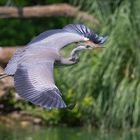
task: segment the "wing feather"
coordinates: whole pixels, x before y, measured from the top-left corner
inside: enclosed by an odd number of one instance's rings
[[[37,42],[42,40],[52,35],[59,33],[66,32],[65,30],[59,29],[52,29],[54,30],[49,30],[42,33],[36,36],[32,41],[27,44],[28,45],[30,45]]]
[[[49,109],[57,107],[58,108],[62,108],[66,107],[66,105],[63,100],[61,96],[61,94],[58,88],[55,86],[53,78],[53,63],[47,62],[45,63],[41,63],[36,66],[37,65],[19,65],[16,72],[14,76],[15,86],[18,94],[26,100],[35,104]]]
[[[85,37],[86,37],[92,41],[97,44],[101,44],[105,42],[105,40],[106,42],[108,38],[106,35],[105,37],[99,36],[95,33],[90,30],[89,28],[82,24],[70,24],[66,26],[63,28],[63,29],[69,32],[71,32],[79,34],[84,36]]]

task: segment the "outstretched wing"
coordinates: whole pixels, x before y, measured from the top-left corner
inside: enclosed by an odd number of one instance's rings
[[[61,94],[59,90],[55,85],[53,75],[53,62],[44,62],[46,63],[41,63],[29,65],[30,64],[24,65],[19,65],[16,72],[14,76],[14,80],[17,93],[26,100],[42,107],[50,109],[53,108],[65,108],[66,106],[63,100],[62,99]]]

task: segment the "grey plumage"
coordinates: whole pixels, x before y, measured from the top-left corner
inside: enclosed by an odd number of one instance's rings
[[[90,40],[95,43],[103,43],[107,40],[106,39],[105,37],[100,37],[90,31],[90,29],[83,25],[79,24],[74,25],[70,24],[71,25],[68,25],[62,29],[51,30],[46,32],[41,33],[40,35],[35,38],[25,47],[16,51],[16,52],[10,61],[5,69],[5,73],[8,75],[12,75],[14,76],[14,80],[17,93],[26,100],[31,102],[34,104],[39,105],[42,107],[50,109],[55,107],[59,108],[63,108],[67,106],[66,105],[62,99],[61,94],[59,90],[56,86],[54,80],[53,72],[54,64],[55,62],[59,62],[60,64],[69,65],[75,64],[77,61],[77,57],[75,52],[80,49],[81,49],[81,47],[76,50],[72,51],[72,56],[69,58],[64,58],[60,56],[60,49],[71,43],[76,42]]]
[[[42,33],[36,37],[29,43],[27,44],[29,45],[42,40],[48,37],[57,33],[60,33],[67,32],[61,29],[55,29],[53,30],[46,31]]]
[[[62,99],[61,94],[57,87],[55,86],[53,76],[53,63],[51,62],[47,62],[47,61],[43,63],[38,63],[37,65],[33,64],[27,65],[19,65],[17,70],[14,76],[15,86],[16,84],[16,90],[18,94],[26,100],[31,102],[37,105],[39,105],[45,108],[49,108],[50,109],[54,107],[65,108],[63,107],[67,107]]]

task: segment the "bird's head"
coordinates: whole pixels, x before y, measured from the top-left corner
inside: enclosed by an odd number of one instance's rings
[[[96,48],[104,48],[104,46],[101,46],[90,41],[86,41],[81,43],[75,44],[78,46],[72,50],[71,55],[71,59],[74,60],[77,58],[78,58],[79,52],[83,50],[88,50]]]
[[[86,42],[78,43],[77,47],[78,45],[79,50],[84,50],[88,49],[86,50],[90,49],[94,49],[98,48],[96,49],[101,48],[106,48],[104,46],[97,44],[94,43],[90,41],[84,41]]]

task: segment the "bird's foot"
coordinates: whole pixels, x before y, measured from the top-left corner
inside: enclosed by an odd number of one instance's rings
[[[71,110],[76,106],[76,105],[75,101],[74,103],[71,103],[70,106],[69,104],[67,108]]]

